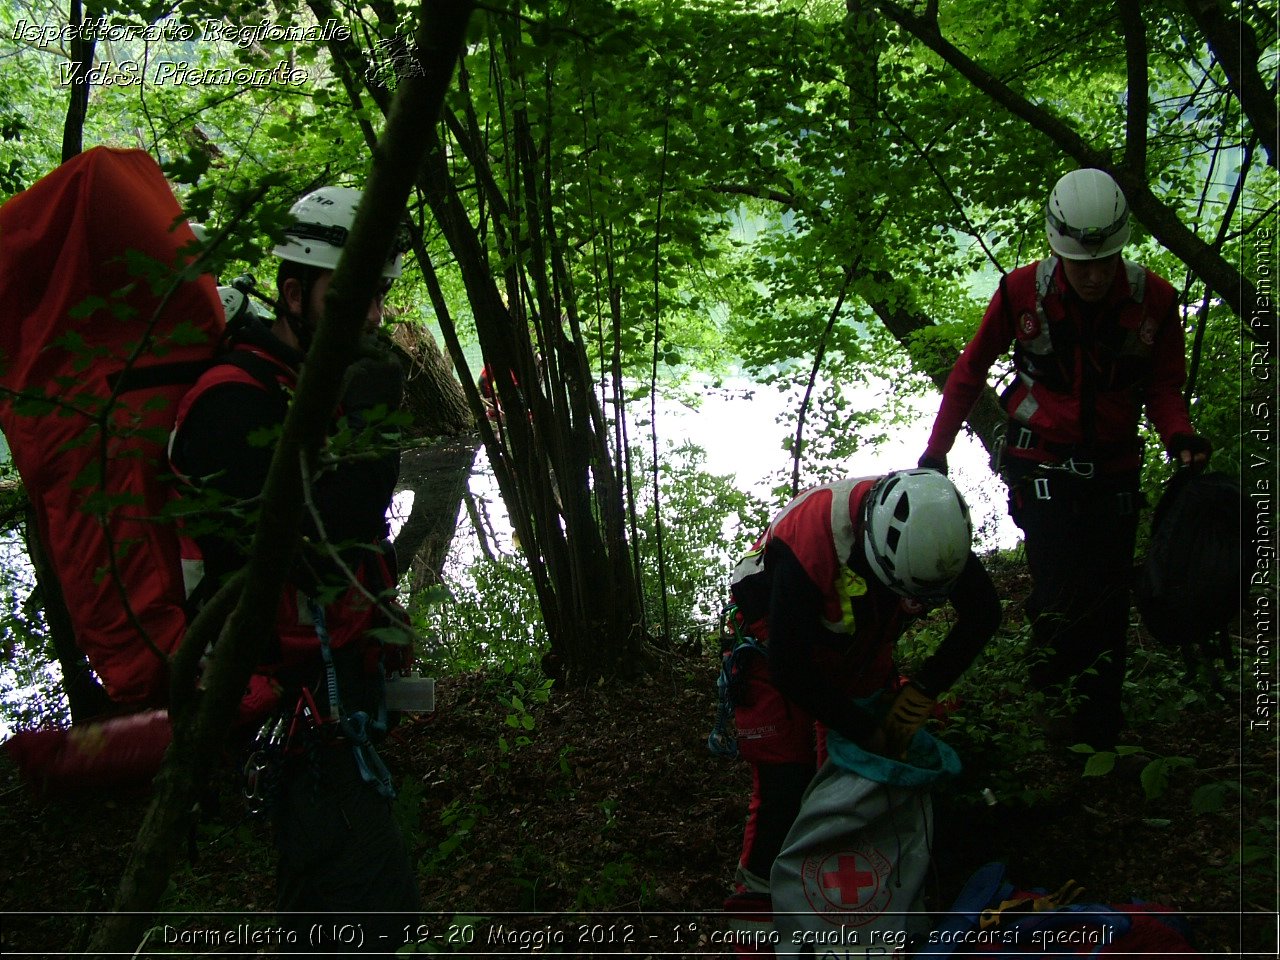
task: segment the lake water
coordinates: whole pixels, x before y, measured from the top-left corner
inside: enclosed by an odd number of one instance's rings
[[[739,488],[766,497],[773,486],[791,477],[791,455],[782,445],[794,432],[794,427],[780,425],[777,419],[795,408],[796,400],[766,387],[755,387],[749,401],[742,400],[736,391],[708,391],[697,409],[667,403],[658,414],[660,436],[687,438],[707,451],[706,469],[711,473],[733,475]],[[1021,534],[1006,514],[1005,486],[992,475],[984,447],[973,437],[963,432],[949,457],[949,475],[971,507],[979,550],[1005,549],[1016,545]],[[862,448],[845,463],[835,465],[845,476],[870,476],[915,467],[927,443],[938,401],[936,395],[907,402],[913,418],[895,429],[884,443]],[[846,392],[855,409],[883,409],[891,385],[883,383]],[[801,487],[807,483],[802,471]]]
[[[693,391],[699,398],[695,404],[668,399],[659,401],[656,414],[660,453],[691,441],[706,452],[705,472],[730,477],[735,487],[771,503],[776,500],[770,491],[791,479],[792,460],[784,445],[795,429],[778,421],[794,409],[798,398],[739,379],[714,389],[709,384]],[[981,551],[1012,548],[1020,541],[1020,533],[1006,513],[1005,488],[990,472],[986,450],[971,435],[962,432],[949,456],[950,476],[969,504],[975,528],[975,547]],[[937,407],[936,396],[909,401],[910,420],[896,428],[884,443],[862,447],[846,464],[830,464],[846,476],[870,476],[915,466],[926,444]],[[471,495],[484,504],[500,539],[509,537],[510,525],[484,455],[479,456],[470,484]],[[451,548],[453,570],[464,566],[478,554],[474,533],[464,521]],[[890,386],[885,383],[849,392],[850,401],[859,409],[881,409]],[[642,445],[647,456],[651,448],[647,400],[643,406],[645,426],[629,428],[632,442]],[[412,493],[399,494],[390,519],[395,533],[411,505]],[[814,482],[802,472],[801,486]]]

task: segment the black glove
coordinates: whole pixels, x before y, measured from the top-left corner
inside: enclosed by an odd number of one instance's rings
[[[1186,466],[1197,471],[1204,468],[1212,452],[1212,444],[1206,437],[1190,434],[1176,434],[1171,437],[1166,449],[1170,459],[1180,466]]]
[[[918,462],[918,468],[932,470],[940,473],[945,476],[948,472],[948,464],[945,456],[939,457],[934,457],[924,454]]]
[[[349,366],[344,378],[341,403],[343,413],[348,416],[380,406],[385,406],[388,412],[397,410],[403,397],[404,381],[403,370],[398,359],[391,349],[375,336],[362,338],[359,356]]]

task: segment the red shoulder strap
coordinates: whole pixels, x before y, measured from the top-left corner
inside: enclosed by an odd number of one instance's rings
[[[221,385],[237,383],[256,387],[267,392],[280,391],[293,386],[295,379],[295,372],[262,349],[246,345],[240,346],[217,359],[182,398],[174,420],[175,430],[183,423],[193,404],[209,390]]]

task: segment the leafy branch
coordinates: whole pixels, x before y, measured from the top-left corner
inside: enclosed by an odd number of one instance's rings
[[[1124,190],[1133,211],[1155,237],[1218,292],[1242,321],[1241,330],[1250,338],[1261,343],[1275,324],[1275,308],[1259,299],[1256,287],[1240,271],[1183,223],[1174,210],[1156,196],[1142,170],[1113,162],[1110,154],[1091,145],[1064,118],[1031,101],[957,48],[942,35],[939,25],[914,14],[891,0],[876,0],[881,10],[992,100],[1041,134],[1083,166],[1108,170]],[[1254,325],[1247,321],[1261,311],[1269,323]]]

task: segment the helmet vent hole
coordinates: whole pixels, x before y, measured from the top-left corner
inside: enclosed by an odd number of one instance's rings
[[[896,551],[897,549],[901,534],[901,530],[895,527],[888,529],[885,540],[887,546],[890,551]],[[891,567],[892,564],[891,559],[888,562]]]
[[[894,512],[894,518],[901,522],[906,522],[910,511],[910,507],[907,496],[904,496],[900,498]]]

